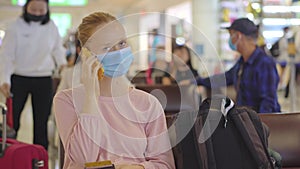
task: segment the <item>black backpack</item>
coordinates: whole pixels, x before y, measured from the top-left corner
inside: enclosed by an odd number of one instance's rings
[[[178,169],[274,169],[273,164],[268,152],[267,143],[267,135],[262,123],[259,118],[256,112],[246,107],[236,107],[230,99],[222,96],[214,96],[211,98],[206,98],[201,104],[198,113],[185,113],[178,116],[177,130],[182,130],[176,135],[181,136],[184,129],[188,125],[193,124],[187,135],[179,143],[175,148],[175,154],[176,164]]]

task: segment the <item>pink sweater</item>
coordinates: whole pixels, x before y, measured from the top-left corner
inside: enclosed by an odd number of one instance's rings
[[[86,162],[93,162],[97,161],[110,160],[115,164],[138,164],[142,165],[147,169],[174,169],[175,167],[167,130],[165,118],[163,110],[157,99],[153,96],[140,90],[134,89],[130,91],[128,95],[117,97],[104,97],[100,96],[98,100],[99,109],[101,113],[87,114],[80,114],[83,105],[84,91],[83,86],[70,90],[64,90],[56,94],[54,101],[54,108],[55,116],[60,137],[64,146],[65,152],[65,158],[64,169],[83,169]]]

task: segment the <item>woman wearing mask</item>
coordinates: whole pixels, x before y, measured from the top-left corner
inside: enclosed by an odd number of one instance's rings
[[[4,96],[9,97],[11,92],[13,95],[13,107],[14,129],[18,132],[20,125],[20,117],[26,101],[29,94],[31,94],[34,126],[34,134],[33,143],[42,145],[47,149],[48,145],[47,132],[47,123],[51,108],[52,102],[52,73],[55,68],[55,65],[61,67],[66,64],[65,55],[65,50],[62,45],[61,38],[57,28],[52,20],[50,20],[50,16],[48,0],[28,0],[24,6],[22,16],[16,19],[7,29],[0,52],[0,59],[2,63],[0,73],[0,86],[1,92]]]
[[[123,27],[114,16],[107,13],[99,12],[95,12],[84,18],[78,28],[78,38],[83,48],[81,53],[82,64],[81,81],[82,85],[68,90],[63,90],[57,93],[54,99],[54,110],[58,129],[65,151],[65,158],[64,169],[83,169],[86,162],[92,162],[109,160],[114,164],[116,169],[143,169],[151,168],[170,169],[174,168],[174,162],[168,135],[164,113],[160,104],[156,98],[149,94],[132,87],[125,76],[133,60],[133,55],[126,41],[126,35]],[[104,76],[98,75],[102,68],[104,68]]]
[[[163,78],[163,84],[179,83],[180,85],[182,81],[189,80],[195,79],[198,75],[197,70],[194,69],[191,62],[191,54],[189,49],[187,46],[183,45],[184,46],[178,46],[174,47],[173,52],[173,64],[171,70],[171,77],[169,76]]]
[[[74,63],[71,65],[63,69],[61,73],[61,77],[60,82],[57,89],[57,92],[65,89],[72,88],[73,85],[78,85],[80,84],[80,80],[79,79],[75,79],[78,81],[73,80],[74,69],[80,71],[79,69],[75,69],[75,65],[76,66],[81,63],[80,60],[79,54],[81,50],[80,42],[79,41],[77,37],[77,31],[74,36],[75,36],[75,52]]]

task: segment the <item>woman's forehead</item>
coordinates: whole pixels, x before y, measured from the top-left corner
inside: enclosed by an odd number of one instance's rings
[[[121,40],[126,38],[126,35],[124,27],[118,22],[116,21],[103,25],[100,25],[89,39],[89,42],[92,43],[100,43],[98,42],[107,43],[116,43]]]
[[[47,2],[43,1],[31,1],[28,3],[28,7],[42,8],[47,7]]]

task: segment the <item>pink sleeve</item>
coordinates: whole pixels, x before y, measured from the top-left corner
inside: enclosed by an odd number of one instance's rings
[[[172,150],[168,133],[167,128],[165,115],[160,103],[157,100],[155,108],[153,111],[159,112],[160,116],[155,120],[151,122],[146,125],[146,132],[148,145],[146,150],[145,155],[147,161],[141,163],[145,168],[146,169],[157,169],[155,168],[164,169],[175,169],[175,165]],[[154,113],[152,114],[156,114],[158,113]]]
[[[60,138],[64,144],[65,147],[65,144],[69,138],[73,130],[75,124],[78,123],[78,119],[75,111],[74,110],[74,106],[70,95],[69,95],[64,91],[59,91],[55,96],[53,101],[53,105],[57,126],[59,133]]]
[[[65,156],[75,163],[83,166],[85,162],[91,161],[95,161],[97,159],[99,151],[99,147],[88,137],[80,124],[79,120],[75,111],[73,101],[70,93],[68,93],[64,90],[57,93],[53,100],[54,105],[54,109],[57,126],[60,138],[61,138],[65,151]],[[97,130],[94,128],[89,128],[92,130]],[[93,119],[88,117],[87,117],[89,119]]]

